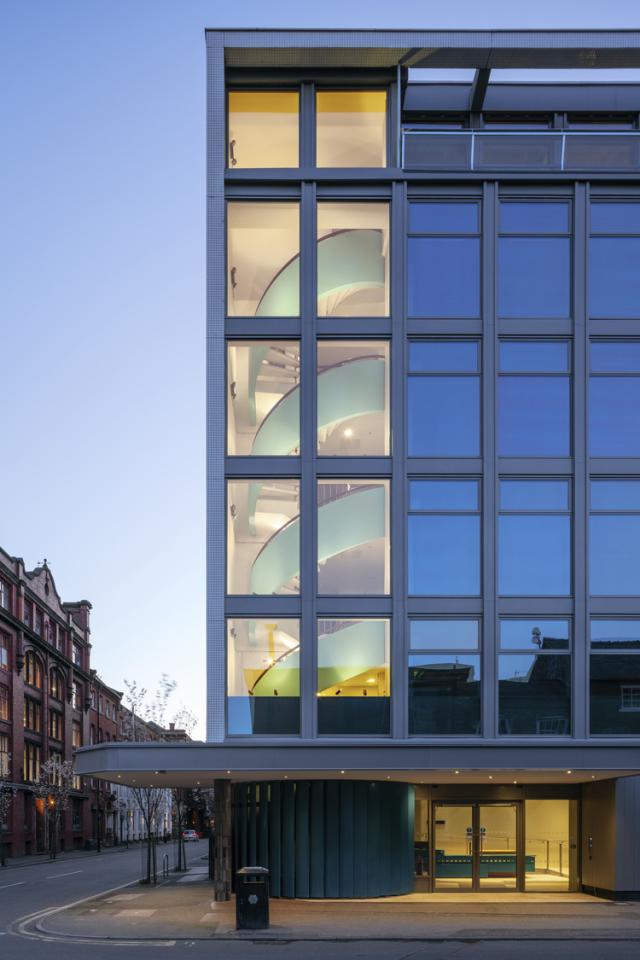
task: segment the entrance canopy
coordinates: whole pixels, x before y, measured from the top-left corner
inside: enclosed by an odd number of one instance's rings
[[[300,745],[176,743],[104,743],[77,750],[75,763],[77,774],[135,786],[207,786],[214,780],[251,781],[295,778],[314,779],[388,780],[421,784],[517,784],[583,783],[638,774],[637,756],[626,746],[544,745],[515,744],[490,746],[464,745],[427,746],[410,744],[367,745],[336,743],[319,746]]]

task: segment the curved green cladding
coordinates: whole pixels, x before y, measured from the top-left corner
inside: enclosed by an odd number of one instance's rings
[[[414,890],[414,844],[415,788],[412,784],[389,781],[378,782],[340,778],[335,780],[276,780],[258,783],[238,783],[233,786],[233,823],[234,863],[236,868],[258,864],[270,870],[270,896],[277,898],[367,898],[407,894]]]
[[[383,253],[383,232],[378,229],[349,229],[334,232],[320,239],[317,244],[318,264],[318,302],[359,290],[385,286],[385,263]],[[299,315],[300,275],[300,255],[296,254],[275,276],[263,294],[255,313],[255,317],[289,317]]]
[[[385,536],[385,489],[381,486],[363,489],[355,488],[352,493],[323,505],[318,512],[318,560],[323,561],[343,552]],[[300,573],[300,519],[296,517],[275,534],[263,547],[253,564],[250,579],[250,592],[254,594],[267,595],[279,593],[283,586]]]
[[[319,373],[317,385],[318,430],[355,417],[385,411],[385,361],[383,357],[359,357],[331,367]],[[299,443],[300,417],[300,385],[292,388],[272,409],[262,423],[255,437],[252,448],[252,455],[288,455]]]
[[[368,670],[378,669],[386,664],[386,623],[380,620],[363,620],[329,634],[321,634],[318,639],[318,689],[323,690],[362,674]]]

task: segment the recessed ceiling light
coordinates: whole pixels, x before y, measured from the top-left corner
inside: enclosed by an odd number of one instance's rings
[[[493,778],[493,776],[491,775],[489,775],[488,779],[492,780]]]
[[[345,770],[341,770],[340,773],[343,774],[345,773]]]
[[[230,775],[231,771],[229,770],[226,771],[227,775]]]
[[[572,774],[572,770],[567,770],[566,773],[568,774]]]
[[[343,431],[343,435],[345,438],[349,438],[353,437],[354,432],[352,428],[348,427]]]
[[[458,776],[460,771],[456,769],[455,771],[454,769],[454,773]]]

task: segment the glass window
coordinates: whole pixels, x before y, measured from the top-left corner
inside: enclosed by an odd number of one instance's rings
[[[414,233],[454,234],[463,233],[477,234],[480,229],[480,208],[478,203],[472,202],[444,202],[418,202],[409,204],[409,232]]]
[[[480,316],[480,240],[474,237],[433,237],[413,236],[408,239],[408,311],[410,317],[475,318]]]
[[[640,202],[612,202],[594,201],[591,205],[591,232],[609,234],[640,234]]]
[[[0,607],[10,612],[10,588],[8,583],[0,578]]]
[[[535,647],[542,651],[556,651],[569,649],[569,624],[568,620],[544,619],[503,619],[500,624],[500,650],[507,650],[532,651]]]
[[[530,237],[503,237],[499,238],[498,313],[500,317],[527,318],[568,317],[570,310],[570,243],[568,238]]]
[[[383,341],[321,341],[317,345],[317,431],[318,454],[322,456],[385,456],[390,453],[388,344]]]
[[[370,479],[330,479],[318,481],[318,592],[327,595],[380,595],[389,593],[390,583],[389,481]]]
[[[570,877],[575,874],[575,864],[577,852],[577,837],[570,835],[570,805],[578,802],[564,799],[526,799],[525,804],[525,887],[528,892],[565,891],[570,890]],[[574,822],[578,821],[574,810]]]
[[[408,523],[409,594],[413,595],[442,596],[462,595],[477,596],[480,591],[480,528],[478,481],[474,480],[415,480],[410,482],[410,513]]]
[[[591,343],[591,372],[589,390],[589,449],[592,456],[624,457],[640,456],[640,341],[622,341],[596,341]]]
[[[42,672],[42,665],[40,659],[30,650],[26,652],[25,663],[25,669],[24,678],[26,683],[38,689],[42,689],[42,683],[43,679]]]
[[[470,650],[479,650],[479,620],[425,619],[415,619],[410,621],[410,647],[412,651],[455,650],[465,651]]]
[[[387,203],[358,202],[322,202],[317,205],[317,308],[319,317],[376,317],[389,315],[389,209]]]
[[[567,500],[568,486],[566,481],[504,481],[500,482],[501,508],[498,527],[498,572],[499,594],[507,596],[566,596],[570,594],[571,556],[571,524]],[[545,509],[559,512],[545,513]]]
[[[8,778],[10,774],[10,764],[9,741],[8,735],[4,734],[0,734],[0,778]]]
[[[592,735],[640,735],[640,620],[591,620],[590,688],[590,731]]]
[[[476,655],[447,653],[443,654],[415,654],[409,656],[409,735],[480,735],[480,704],[481,688],[480,657]]]
[[[227,589],[229,594],[299,594],[300,552],[299,509],[299,481],[279,478],[229,481],[227,485]]]
[[[390,722],[390,622],[384,619],[347,620],[343,619],[318,620],[317,698],[318,714],[318,731],[321,735],[344,734],[388,735]]]
[[[506,233],[543,234],[568,233],[570,228],[570,210],[569,203],[565,202],[504,201],[500,205],[500,231]]]
[[[228,454],[233,455],[259,455],[277,456],[298,454],[300,439],[300,350],[298,341],[230,341],[227,346],[227,391]]]
[[[386,120],[387,98],[386,91],[358,90],[327,91],[316,92],[316,162],[318,167],[386,167]]]
[[[500,343],[500,374],[498,382],[498,451],[500,456],[537,456],[560,457],[570,455],[570,382],[568,374],[568,344],[551,342],[507,342]]]
[[[0,632],[0,670],[9,671],[10,667],[10,661],[11,639],[9,635],[3,632]]]
[[[230,91],[228,96],[229,168],[299,167],[299,95],[297,91],[246,91]]]
[[[410,374],[408,382],[408,456],[439,457],[467,457],[480,455],[480,406],[479,345],[475,342],[446,342],[427,341],[410,343]],[[434,371],[447,372],[441,376]]]
[[[409,371],[417,373],[464,373],[479,373],[479,343],[475,341],[439,341],[410,341],[409,346]]]
[[[227,730],[229,735],[297,735],[300,730],[300,638],[299,621],[295,619],[272,620],[242,619],[235,618],[227,622]]]
[[[598,318],[636,318],[640,316],[640,274],[637,268],[640,257],[640,236],[593,236],[590,241],[589,256],[589,304],[591,316]]]
[[[0,720],[5,721],[9,721],[10,718],[9,713],[9,689],[4,685],[0,685]]]
[[[503,654],[499,656],[499,730],[502,735],[569,736],[571,731],[571,659],[569,655],[558,656],[539,653],[535,655],[517,654]]]
[[[256,201],[230,201],[227,205],[227,257],[228,285],[227,308],[229,316],[246,317],[299,317],[299,206],[298,202]]]
[[[640,482],[631,480],[608,481],[594,479],[591,483],[591,512],[589,528],[589,552],[590,590],[592,595],[609,596],[640,596],[640,500],[639,496]]]

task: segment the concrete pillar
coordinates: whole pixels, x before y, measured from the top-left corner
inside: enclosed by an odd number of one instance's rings
[[[214,812],[215,823],[214,836],[214,901],[225,901],[230,899],[232,872],[232,822],[231,799],[231,783],[226,780],[215,780],[214,785]]]

